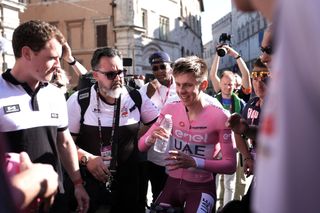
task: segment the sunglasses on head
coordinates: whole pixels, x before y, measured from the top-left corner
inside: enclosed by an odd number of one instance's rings
[[[125,69],[121,70],[113,71],[107,71],[95,70],[95,71],[100,73],[106,76],[108,80],[113,80],[117,77],[115,76],[124,77],[125,74],[127,70]]]
[[[273,52],[273,50],[271,46],[263,47],[261,46],[260,48],[261,52],[265,53],[269,55],[271,55]]]
[[[159,70],[164,70],[168,67],[164,64],[160,64],[159,66],[153,65],[152,67],[152,71],[155,72]]]

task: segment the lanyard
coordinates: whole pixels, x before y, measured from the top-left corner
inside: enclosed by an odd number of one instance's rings
[[[158,93],[161,100],[162,105],[164,105],[166,102],[168,98],[170,90],[171,84],[172,86],[171,80],[170,80],[168,88],[165,96],[164,99],[162,97],[160,91],[158,87],[156,89]]]
[[[114,106],[114,112],[112,126],[111,136],[110,140],[111,148],[111,156],[112,158],[110,164],[109,170],[112,174],[108,177],[108,181],[106,183],[106,189],[111,192],[112,184],[114,180],[113,176],[114,176],[117,170],[117,166],[118,142],[118,138],[115,142],[114,140],[116,126],[119,126],[119,115],[121,99],[121,94],[120,96],[117,100],[116,98],[116,102]],[[97,88],[97,102],[98,122],[98,126],[101,149],[102,149],[103,145],[102,131],[102,127],[100,118],[99,114],[101,113],[100,104],[100,98],[102,97],[100,93],[99,88]],[[114,141],[115,143],[113,144]]]
[[[98,87],[97,89],[97,93],[96,97],[97,101],[97,105],[98,121],[98,127],[100,143],[100,149],[102,149],[104,143],[103,142],[102,132],[102,128],[100,116],[99,116],[101,112],[100,103],[100,99],[101,95]],[[117,109],[118,101],[116,98],[116,102],[114,106],[114,112],[112,126],[110,141],[110,144],[112,147],[114,135],[116,123],[116,119]],[[121,98],[120,96],[119,99]]]

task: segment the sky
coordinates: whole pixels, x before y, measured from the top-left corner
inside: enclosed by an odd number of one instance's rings
[[[231,11],[231,0],[203,0],[204,5],[204,9],[205,11],[201,13],[202,27],[202,36],[203,44],[205,44],[211,40],[212,40],[211,27],[211,25],[229,12]]]

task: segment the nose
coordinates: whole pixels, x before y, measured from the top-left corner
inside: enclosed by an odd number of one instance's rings
[[[59,58],[56,58],[54,63],[54,67],[57,68],[61,68],[61,64]]]
[[[180,94],[184,92],[184,88],[181,86],[176,86],[176,92]]]
[[[121,80],[121,75],[123,74],[118,73],[117,74],[114,79],[115,80]]]

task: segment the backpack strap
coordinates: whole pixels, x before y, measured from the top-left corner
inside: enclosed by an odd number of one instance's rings
[[[81,114],[80,123],[82,125],[84,121],[84,115],[90,103],[91,87],[87,87],[80,90],[79,89],[78,96],[78,102],[80,106],[81,110]],[[132,111],[133,111],[136,106],[141,114],[141,111],[142,99],[140,94],[139,91],[131,87],[127,86],[126,87],[131,98],[134,101],[135,105],[129,110]]]
[[[134,110],[135,108],[136,107],[137,107],[141,115],[141,110],[142,100],[141,95],[138,90],[135,89],[129,86],[126,86],[126,87],[131,98],[134,101],[135,105],[135,106],[130,109],[129,108],[130,112]]]
[[[91,88],[92,87],[87,87],[80,90],[79,89],[78,96],[78,102],[80,106],[81,110],[80,126],[81,124],[81,127],[84,121],[84,115],[88,107],[90,102]]]

